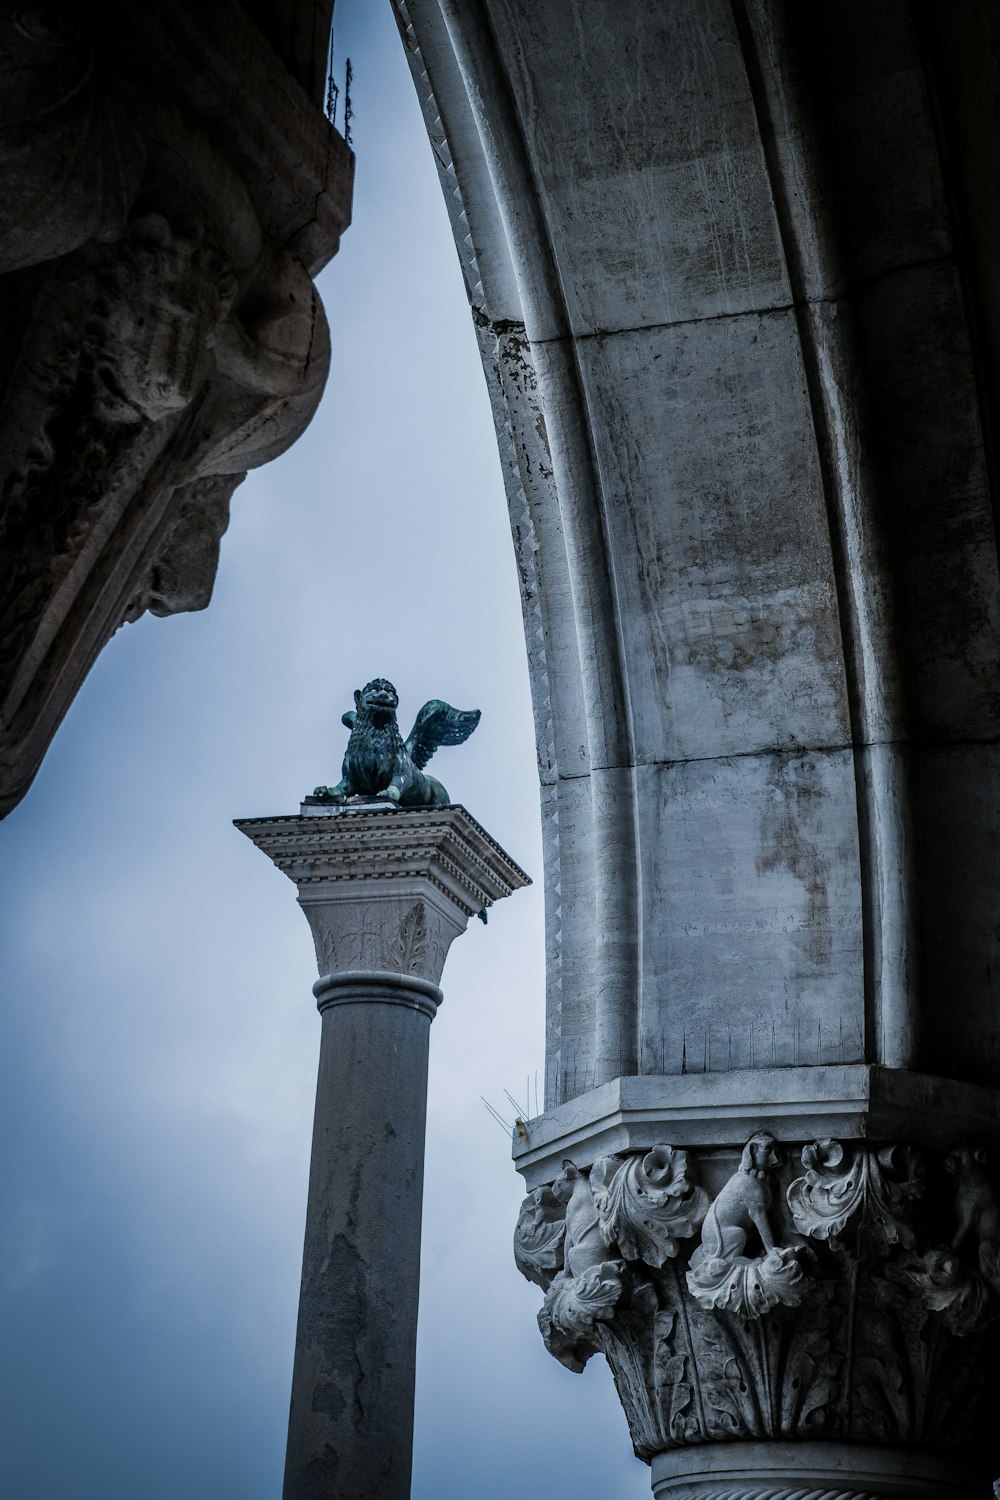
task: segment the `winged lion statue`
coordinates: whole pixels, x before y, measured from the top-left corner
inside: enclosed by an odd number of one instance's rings
[[[314,796],[329,799],[357,796],[381,797],[405,806],[447,806],[451,800],[443,784],[423,771],[435,750],[444,745],[458,745],[468,739],[480,721],[480,710],[460,711],[441,700],[430,700],[421,708],[408,738],[404,742],[397,724],[398,693],[390,681],[378,677],[354,693],[355,709],[343,713],[342,722],[351,731],[342,766],[342,780],[334,787],[316,787]]]

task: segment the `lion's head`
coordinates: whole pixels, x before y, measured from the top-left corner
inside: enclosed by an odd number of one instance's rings
[[[386,679],[379,678],[371,680],[362,690],[355,690],[354,697],[358,714],[376,724],[384,724],[394,719],[398,705],[398,695],[393,684]]]

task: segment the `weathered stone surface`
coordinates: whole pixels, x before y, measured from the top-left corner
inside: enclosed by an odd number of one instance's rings
[[[361,1500],[405,1500],[409,1493],[430,1019],[437,1006],[430,986],[392,985],[390,973],[382,981],[328,986],[318,992],[322,1030],[284,1489],[285,1500],[327,1500],[331,1493],[356,1496]]]
[[[523,1231],[539,1238],[545,1341],[570,1366],[595,1347],[607,1351],[641,1452],[678,1442],[706,1444],[704,1470],[658,1469],[657,1491],[687,1497],[974,1494],[956,1470],[899,1451],[950,1442],[967,1416],[961,1362],[992,1299],[993,1252],[948,1229],[948,1173],[972,1183],[980,1145],[999,1145],[996,978],[1000,965],[997,761],[1000,589],[996,542],[995,392],[1000,332],[994,262],[1000,195],[984,164],[995,157],[1000,28],[993,7],[754,0],[560,5],[557,0],[393,0],[442,176],[493,400],[522,586],[542,788],[547,915],[546,1111],[514,1148],[532,1194]],[[688,1151],[715,1197],[701,1244],[637,1273],[638,1230],[599,1239],[607,1156],[651,1150]],[[883,1261],[830,1248],[831,1204],[910,1180],[884,1142],[930,1153],[912,1244],[894,1239]],[[780,1199],[755,1220],[733,1145],[764,1131],[797,1150],[815,1136],[845,1139],[844,1157],[814,1156],[791,1209]],[[758,1451],[730,1467],[710,1444],[793,1437],[824,1442],[808,1456]],[[566,1260],[577,1230],[558,1230],[565,1161],[587,1262],[578,1276]],[[870,1468],[833,1450],[844,1436],[880,1449]],[[729,1254],[741,1209],[761,1244]],[[777,1146],[758,1182],[789,1170]],[[581,1182],[601,1183],[588,1219]]]
[[[655,918],[642,929],[641,1072],[664,1073],[864,1061],[862,898],[858,873],[857,827],[853,804],[854,765],[849,751],[692,760],[639,770],[636,789],[649,813],[639,836],[641,885]]]
[[[439,160],[491,385],[521,571],[545,810],[550,973],[546,1079],[553,1103],[626,1072],[680,1066],[685,1033],[706,1040],[724,1006],[738,1067],[856,1059],[997,1082],[991,979],[1000,959],[989,903],[997,887],[995,769],[999,586],[993,517],[990,423],[967,234],[953,174],[970,179],[972,110],[927,38],[943,28],[949,68],[960,66],[962,19],[916,15],[903,3],[819,12],[777,0],[616,8],[397,0],[401,29]],[[777,764],[800,767],[794,791],[765,796]],[[753,1019],[776,1037],[748,1056]],[[991,86],[985,61],[974,78],[981,102]],[[684,789],[702,779],[700,817]]]
[[[350,216],[353,157],[235,0],[205,8],[190,4],[110,5],[97,16],[70,6],[5,7],[0,18],[0,171],[4,180],[0,235],[0,312],[5,328],[0,372],[0,813],[22,796],[73,694],[108,637],[123,621],[207,605],[231,494],[247,471],[283,451],[306,426],[321,395],[329,363],[328,327],[311,278],[334,252]]]

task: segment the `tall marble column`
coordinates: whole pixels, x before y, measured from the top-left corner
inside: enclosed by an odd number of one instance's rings
[[[429,1029],[442,998],[439,982],[449,947],[474,915],[527,882],[527,877],[461,806],[404,810],[385,801],[333,805],[308,801],[299,816],[242,820],[236,825],[294,881],[313,935],[320,975],[314,989],[323,1022],[284,1489],[286,1500],[406,1500],[410,1484]]]

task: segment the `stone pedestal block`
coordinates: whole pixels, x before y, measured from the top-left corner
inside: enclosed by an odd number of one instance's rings
[[[462,807],[403,809],[383,801],[338,805],[306,803],[299,817],[243,820],[236,825],[294,881],[312,931],[321,977],[313,988],[323,1022],[284,1490],[286,1500],[408,1500],[410,1483],[429,1028],[443,996],[438,984],[450,944],[474,915],[528,881],[527,877]]]

